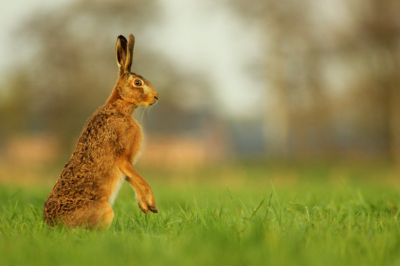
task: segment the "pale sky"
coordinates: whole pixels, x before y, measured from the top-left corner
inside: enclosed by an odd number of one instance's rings
[[[254,26],[246,25],[226,9],[211,1],[179,0],[159,0],[166,11],[166,22],[153,30],[154,36],[162,35],[169,36],[164,43],[153,42],[154,48],[167,56],[171,54],[178,54],[170,51],[179,51],[179,57],[172,57],[176,66],[183,69],[191,68],[196,72],[208,74],[207,80],[216,86],[215,94],[221,105],[221,115],[252,117],[261,109],[264,102],[262,90],[266,87],[261,82],[253,79],[245,71],[246,64],[260,57],[260,50],[259,33]],[[48,0],[33,1],[29,0],[14,0],[12,1],[3,1],[0,5],[0,79],[4,80],[8,70],[13,61],[24,55],[15,49],[16,45],[12,40],[15,29],[28,15],[36,10],[46,8],[57,8],[71,1],[65,0],[56,1]]]
[[[16,49],[17,45],[13,42],[13,37],[17,28],[26,18],[30,14],[40,9],[52,9],[71,1],[65,0],[59,0],[55,1],[47,0],[39,0],[35,1],[29,0],[4,0],[0,2],[0,75],[2,81],[4,78],[4,71],[7,71],[9,65],[15,60],[18,55]]]

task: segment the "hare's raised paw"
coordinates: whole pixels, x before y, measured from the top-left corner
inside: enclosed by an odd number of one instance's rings
[[[159,212],[157,206],[150,206],[138,204],[139,208],[146,214],[149,214],[150,212],[150,211],[154,213],[158,213]]]
[[[155,206],[151,206],[143,205],[139,203],[138,204],[139,208],[146,214],[148,214],[150,211],[154,213],[158,213],[158,208]]]
[[[143,212],[146,214],[148,214],[149,213],[149,209],[147,205],[146,200],[144,195],[137,195],[137,203],[139,207],[142,211]]]
[[[151,212],[152,211],[154,213],[158,213],[158,209],[157,206],[148,206]]]
[[[139,208],[141,209],[143,213],[148,214],[149,212],[149,210],[147,206],[145,206],[138,204]]]
[[[158,213],[158,209],[156,205],[153,193],[150,187],[149,186],[149,190],[147,192],[146,197],[146,201],[147,205],[151,212],[156,213]]]
[[[158,209],[154,201],[154,197],[151,203],[145,199],[147,198],[143,195],[139,196],[138,194],[137,201],[138,205],[141,210],[146,214],[148,214],[150,211],[154,213],[158,213]]]

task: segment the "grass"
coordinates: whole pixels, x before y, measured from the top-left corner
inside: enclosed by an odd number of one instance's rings
[[[300,166],[282,167],[266,167],[262,165],[238,165],[192,171],[142,171],[154,189],[160,210],[159,214],[143,215],[134,202],[134,194],[128,185],[123,186],[114,206],[115,218],[110,228],[105,232],[89,231],[81,229],[49,228],[42,223],[41,216],[43,202],[51,188],[51,184],[33,187],[6,185],[0,187],[0,265],[114,265],[118,264],[137,265],[400,265],[400,190],[388,167],[374,167],[369,170],[355,167]]]

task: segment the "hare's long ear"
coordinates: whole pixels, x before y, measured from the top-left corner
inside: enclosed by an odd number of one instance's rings
[[[125,65],[125,71],[130,72],[131,70],[132,61],[134,56],[134,51],[135,39],[133,35],[131,33],[129,36],[127,51],[127,55]]]
[[[128,47],[126,38],[124,36],[120,35],[119,37],[118,35],[116,46],[116,55],[117,61],[119,68],[119,75],[121,76],[125,71],[125,67],[127,60],[127,47]]]

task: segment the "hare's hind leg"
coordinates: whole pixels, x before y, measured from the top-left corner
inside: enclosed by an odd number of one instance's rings
[[[72,227],[81,226],[86,226],[91,229],[107,229],[110,225],[114,217],[114,213],[111,206],[108,202],[91,202],[88,206],[75,210],[74,212],[66,222],[67,225]]]
[[[104,229],[108,229],[111,224],[114,217],[114,213],[112,208],[110,204],[107,202],[101,202],[103,203],[99,204],[99,209],[94,216],[95,216],[94,228],[95,227],[101,228]]]

